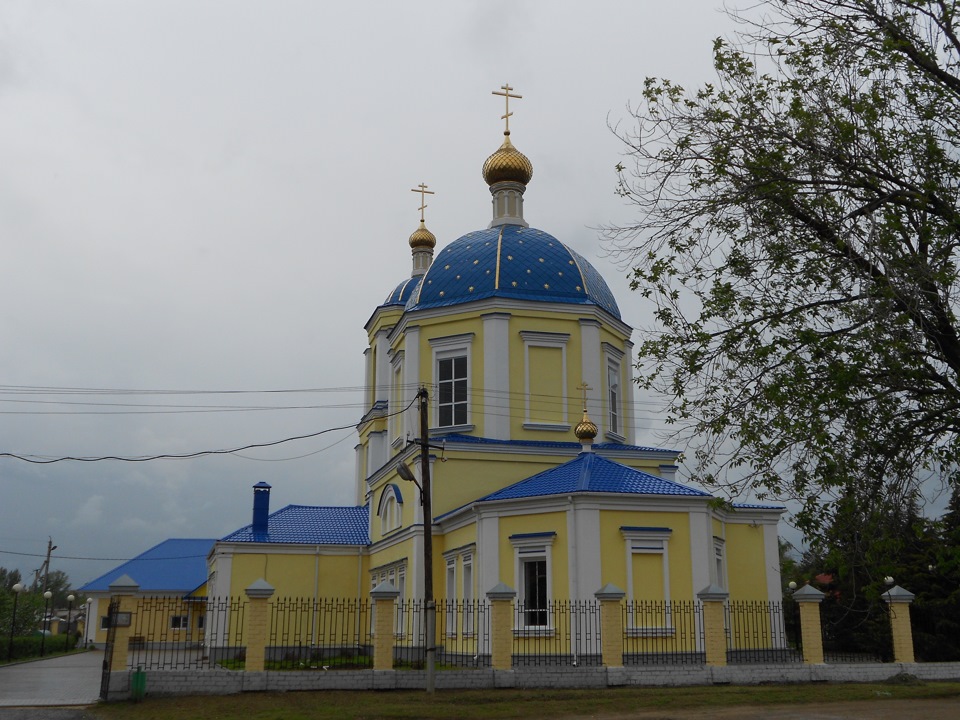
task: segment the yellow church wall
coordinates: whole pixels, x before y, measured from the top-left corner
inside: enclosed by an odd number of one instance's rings
[[[718,518],[715,517],[711,519],[712,529],[713,537],[724,538],[724,523]]]
[[[323,554],[323,547],[320,555],[284,553],[279,547],[267,553],[234,553],[232,561],[230,592],[232,597],[244,598],[244,590],[261,577],[275,588],[274,598],[352,597],[356,597],[359,578],[363,568],[364,557],[356,555],[335,555]]]
[[[515,585],[518,581],[515,575],[515,550],[509,538],[513,535],[543,532],[555,532],[556,536],[549,545],[551,556],[551,584],[547,591],[551,600],[564,600],[569,598],[569,560],[567,530],[567,518],[565,512],[545,512],[537,514],[528,514],[512,516],[501,516],[499,520],[499,581],[520,591]]]
[[[626,542],[620,530],[621,527],[647,527],[668,528],[672,530],[667,544],[670,600],[694,600],[692,573],[689,517],[688,513],[644,511],[637,512],[602,510],[600,519],[601,545],[601,577],[603,584],[612,583],[631,593],[628,584]],[[648,600],[654,599],[650,594],[652,588],[648,586],[641,599]],[[634,559],[634,562],[644,563],[648,561]]]
[[[434,547],[437,552],[442,555],[442,553],[476,543],[476,524],[471,524],[443,534],[444,535],[434,534]]]
[[[767,590],[766,569],[769,563],[778,563],[778,558],[768,560],[765,556],[764,548],[763,527],[737,523],[726,523],[726,533],[724,551],[727,564],[727,575],[731,600],[767,600]]]

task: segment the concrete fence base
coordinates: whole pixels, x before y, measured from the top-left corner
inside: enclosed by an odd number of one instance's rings
[[[594,667],[582,668],[559,666],[525,667],[509,670],[484,669],[442,672],[435,675],[437,689],[549,688],[598,688],[620,686],[666,687],[722,684],[751,685],[772,683],[849,682],[880,682],[902,673],[908,673],[922,680],[960,680],[960,662],[944,663],[869,663],[818,665],[814,664],[695,666]],[[255,691],[365,690],[424,689],[426,681],[425,671],[390,670],[273,671],[246,672],[218,669],[214,670],[150,670],[146,672],[146,696],[226,695]],[[130,699],[132,671],[111,672],[109,701]]]

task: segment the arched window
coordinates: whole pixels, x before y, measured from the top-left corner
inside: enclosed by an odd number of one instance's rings
[[[381,494],[378,512],[381,524],[380,526],[381,534],[385,534],[399,528],[402,522],[402,506],[403,502],[402,495],[397,485],[391,484],[384,488]]]

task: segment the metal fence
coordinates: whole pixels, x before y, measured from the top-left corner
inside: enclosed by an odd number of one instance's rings
[[[270,603],[270,622],[265,653],[266,669],[326,670],[368,668],[372,667],[371,602],[365,599],[278,598]]]
[[[910,605],[910,611],[914,645],[915,659],[919,662],[933,662],[960,661],[960,599],[928,600],[919,598]]]
[[[437,600],[435,604],[435,629],[434,646],[436,650],[435,660],[440,668],[481,668],[490,666],[490,619],[489,604],[483,600]],[[428,645],[426,635],[427,622],[426,607],[424,600],[400,600],[395,605],[394,667],[400,669],[422,669],[424,665]]]
[[[793,637],[788,637],[786,620],[783,603],[775,601],[730,601],[725,608],[725,625],[727,640],[727,660],[730,664],[803,662],[800,632],[794,632]],[[799,622],[794,623],[792,617],[788,627],[799,629]],[[790,613],[796,612],[795,604],[791,603]]]
[[[828,597],[820,605],[824,661],[831,664],[873,662],[889,662],[893,660],[892,640],[889,617],[885,605],[879,603],[853,602],[842,604],[832,597]]]
[[[705,664],[705,644],[702,606],[694,601],[630,601],[623,606],[624,649],[623,661],[625,665],[673,664]]]
[[[515,610],[513,666],[544,665],[597,666],[602,664],[600,628],[600,606],[598,601],[552,601],[535,607],[517,603]]]
[[[238,599],[222,598],[187,599],[172,597],[146,597],[137,599],[130,627],[128,663],[131,667],[147,669],[207,669],[218,665],[230,667],[242,661],[245,650],[243,642],[243,617],[247,602]]]

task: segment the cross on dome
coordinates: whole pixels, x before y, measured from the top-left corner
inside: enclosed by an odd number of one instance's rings
[[[421,215],[420,222],[424,223],[424,211],[427,206],[425,202],[425,194],[435,194],[435,192],[427,189],[428,186],[421,182],[418,187],[410,190],[421,194],[421,205],[419,208]]]
[[[505,99],[505,114],[500,117],[505,120],[505,135],[510,135],[509,124],[509,118],[513,113],[509,111],[509,98],[522,99],[523,95],[511,94],[511,91],[515,89],[507,83],[500,87],[503,92],[497,91],[492,91],[492,94],[504,97]]]

